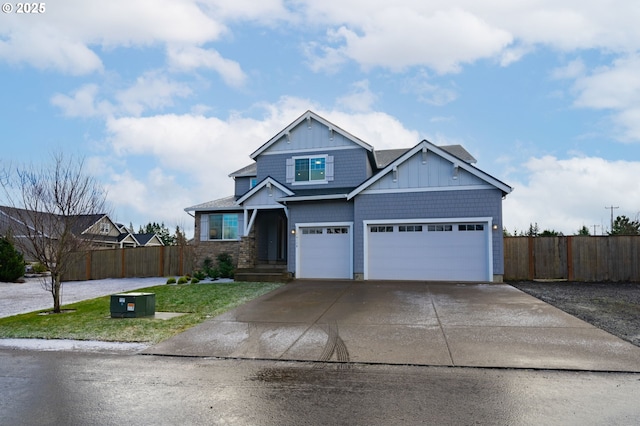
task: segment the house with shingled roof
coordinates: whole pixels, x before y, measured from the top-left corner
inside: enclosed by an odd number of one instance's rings
[[[460,145],[436,146],[426,139],[407,149],[379,150],[313,112],[307,111],[250,154],[252,163],[230,174],[235,183],[233,195],[185,208],[195,219],[194,249],[198,259],[213,258],[223,252],[230,253],[237,265],[236,279],[278,279],[284,275],[304,279],[408,280],[433,281],[501,281],[503,273],[502,199],[513,190],[510,186],[476,167],[476,159]]]

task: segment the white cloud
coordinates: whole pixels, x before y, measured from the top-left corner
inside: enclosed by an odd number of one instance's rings
[[[368,80],[363,80],[353,84],[351,93],[337,99],[337,104],[344,109],[354,112],[363,112],[371,110],[371,109],[377,98],[375,94],[370,89]]]
[[[60,108],[65,116],[70,117],[83,117],[106,116],[112,114],[115,108],[108,101],[95,101],[99,91],[99,87],[94,84],[87,84],[82,86],[78,89],[70,96],[62,94],[55,94],[51,99],[52,104]]]
[[[186,97],[191,94],[190,88],[185,84],[169,80],[166,76],[154,71],[150,71],[137,78],[136,82],[130,87],[117,93],[114,97],[118,100],[121,113],[126,115],[130,114],[135,116],[139,116],[146,110],[160,110],[168,106],[172,106],[174,97]]]
[[[210,49],[206,49],[194,46],[184,46],[180,47],[170,46],[167,51],[169,66],[174,70],[186,72],[200,68],[204,68],[213,70],[219,73],[224,81],[229,85],[235,87],[240,87],[244,85],[247,78],[240,65],[235,61],[223,58],[217,51]]]
[[[575,157],[563,160],[550,156],[536,158],[532,158],[523,165],[524,182],[508,181],[516,189],[507,196],[503,206],[504,224],[511,233],[515,229],[526,231],[531,223],[538,223],[540,229],[552,229],[571,235],[584,225],[593,229],[592,225],[609,227],[609,214],[604,207],[612,204],[620,207],[616,214],[624,214],[632,218],[640,212],[640,186],[632,184],[640,174],[640,161],[610,161],[595,157]]]
[[[459,97],[455,87],[447,88],[433,84],[429,80],[429,75],[424,71],[420,71],[414,76],[409,78],[405,81],[402,89],[404,93],[410,93],[415,95],[419,101],[436,106],[442,106],[454,101]]]
[[[611,66],[599,68],[589,75],[578,78],[574,86],[577,96],[574,104],[578,107],[609,110],[613,113],[613,123],[619,127],[618,137],[623,140],[640,142],[640,120],[638,120],[640,113],[638,106],[640,102],[640,55],[635,54],[615,60]]]
[[[396,71],[400,71],[415,65],[426,65],[440,73],[458,72],[461,64],[475,61],[480,58],[496,55],[512,41],[512,37],[506,32],[498,28],[492,27],[478,17],[459,8],[444,9],[422,14],[415,9],[390,6],[383,9],[369,11],[370,20],[351,26],[343,25],[336,29],[330,30],[328,34],[331,39],[338,40],[344,44],[335,48],[325,48],[325,52],[336,53],[354,60],[364,67],[382,66]],[[329,55],[331,63],[335,62],[334,55]],[[322,60],[316,59],[316,65]]]
[[[565,66],[556,68],[557,69],[552,70],[552,78],[557,79],[573,79],[581,77],[585,74],[586,70],[586,66],[582,60],[578,58],[567,63]]]
[[[81,75],[103,70],[103,63],[93,49],[97,46],[107,49],[119,47],[144,46],[168,43],[185,43],[200,44],[215,40],[226,31],[224,24],[205,14],[196,1],[150,0],[112,0],[105,2],[81,0],[67,0],[48,7],[46,13],[36,16],[25,17],[14,14],[3,16],[3,20],[9,17],[9,22],[0,29],[0,58],[15,64],[26,63],[40,69],[55,69],[66,74]]]

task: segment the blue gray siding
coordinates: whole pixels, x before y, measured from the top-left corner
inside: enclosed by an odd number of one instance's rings
[[[493,260],[493,274],[504,274],[502,219],[502,192],[497,189],[487,189],[485,190],[470,190],[400,193],[360,195],[355,198],[354,209],[354,274],[364,273],[364,261],[363,220],[369,220],[429,218],[493,217],[493,224],[498,225],[498,230],[492,230]]]
[[[238,198],[246,193],[250,188],[250,183],[251,177],[236,177],[235,180],[235,190],[234,195]]]
[[[300,189],[329,188],[353,188],[359,185],[369,177],[367,150],[360,148],[350,149],[307,152],[294,154],[286,154],[260,155],[257,159],[258,182],[269,176],[293,190]],[[296,155],[315,155],[319,155],[326,154],[334,157],[334,180],[327,183],[315,185],[292,185],[286,183],[286,160]]]

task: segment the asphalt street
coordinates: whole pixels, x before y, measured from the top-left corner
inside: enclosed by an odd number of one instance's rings
[[[271,425],[486,425],[636,425],[640,420],[640,375],[627,373],[604,373],[536,370],[367,365],[341,365],[326,363],[239,360],[133,355],[110,355],[82,352],[44,352],[0,349],[0,423],[10,425]]]

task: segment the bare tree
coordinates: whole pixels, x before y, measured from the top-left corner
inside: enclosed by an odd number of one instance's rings
[[[52,157],[52,165],[37,167],[33,165],[4,170],[1,183],[9,205],[1,210],[10,220],[5,219],[16,245],[28,259],[37,261],[44,265],[51,273],[50,279],[45,284],[45,289],[51,292],[54,304],[53,311],[57,313],[61,312],[61,278],[72,262],[75,254],[90,249],[98,232],[85,232],[95,221],[96,214],[105,214],[106,193],[102,186],[92,177],[83,172],[84,160],[66,159],[62,153],[54,153]]]

